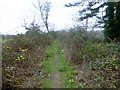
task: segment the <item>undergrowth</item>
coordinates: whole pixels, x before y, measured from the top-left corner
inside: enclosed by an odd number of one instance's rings
[[[31,88],[40,86],[37,84],[41,81],[38,81],[34,78],[39,74],[41,67],[41,61],[43,60],[44,56],[44,51],[45,47],[49,45],[50,43],[50,42],[49,38],[45,35],[39,33],[36,35],[31,37],[25,34],[23,35],[18,35],[10,36],[8,37],[10,38],[5,40],[7,41],[3,42],[2,49],[2,58],[3,56],[2,63],[3,71],[3,75],[2,79],[3,79],[2,85],[3,83],[3,88],[26,88],[30,87]],[[5,35],[4,37],[6,37]]]
[[[74,68],[74,65],[78,67],[76,69],[78,73],[77,77],[78,87],[87,88],[91,87],[92,88],[120,88],[120,50],[120,43],[110,43],[104,42],[102,37],[95,37],[95,35],[90,36],[89,33],[83,30],[77,29],[79,30],[74,29],[73,30],[68,32],[64,31],[65,32],[58,33],[58,37],[59,43],[63,51],[64,56],[73,66]],[[98,38],[98,40],[96,39]]]

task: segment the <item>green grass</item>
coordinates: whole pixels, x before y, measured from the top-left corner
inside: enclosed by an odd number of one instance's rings
[[[49,76],[48,75],[52,73],[52,72],[57,70],[58,72],[59,70],[61,82],[61,88],[74,88],[76,86],[73,75],[74,75],[75,71],[69,66],[68,62],[64,59],[62,55],[61,50],[58,45],[57,42],[54,42],[52,45],[46,48],[46,53],[45,60],[43,62],[42,72],[43,72],[41,76],[40,75],[39,79],[41,83],[42,88],[51,88],[52,86],[52,81],[51,81]],[[58,58],[58,67],[55,68],[54,65],[54,58],[55,52]]]
[[[75,70],[73,70],[71,66],[69,66],[68,62],[65,60],[61,52],[61,50],[57,44],[56,46],[58,59],[59,61],[59,70],[61,73],[61,75],[62,79],[61,77],[62,85],[64,88],[75,88],[76,84],[74,78]]]
[[[54,55],[53,57],[54,54],[52,50],[53,50],[53,46],[48,46],[46,49],[45,54],[46,52],[45,59],[43,61],[42,73],[40,77],[39,76],[40,83],[41,81],[41,86],[39,87],[46,88],[50,88],[52,84],[51,85],[51,80],[50,80],[48,75],[52,72],[53,68],[52,70],[52,66],[54,62],[53,63]]]

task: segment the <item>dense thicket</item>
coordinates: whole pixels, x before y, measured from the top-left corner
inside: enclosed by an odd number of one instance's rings
[[[67,32],[65,31],[58,32],[58,34],[57,36],[61,46],[63,54],[67,61],[71,63],[72,66],[76,66],[74,68],[77,72],[76,76],[76,80],[78,84],[78,87],[87,88],[120,88],[120,52],[120,44],[117,44],[119,45],[113,43],[109,44],[104,43],[103,40],[101,32],[94,31],[90,32],[80,28],[81,27],[75,27],[77,28],[69,29],[71,30]]]
[[[45,33],[44,33],[38,29],[40,28],[36,26],[37,27],[29,27],[28,32],[27,30],[26,34],[14,35],[13,37],[12,35],[8,37],[6,36],[4,36],[3,41],[2,52],[2,56],[3,60],[2,61],[3,73],[2,80],[3,88],[27,88],[40,87],[40,81],[36,78],[39,76],[42,65],[42,63],[41,63],[44,59],[44,54],[45,56],[44,50],[51,42],[51,40],[49,36]]]

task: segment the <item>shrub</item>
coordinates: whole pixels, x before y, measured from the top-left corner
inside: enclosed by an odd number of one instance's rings
[[[79,30],[74,29],[66,33],[67,36],[66,36],[62,34],[62,35],[59,33],[60,34],[62,38],[59,38],[60,44],[62,44],[61,47],[65,49],[64,50],[63,54],[65,55],[66,59],[70,61],[72,65],[73,64],[74,64],[78,66],[78,72],[80,72],[80,69],[83,73],[84,74],[80,73],[83,78],[82,82],[83,80],[84,82],[82,83],[78,81],[79,82],[78,86],[81,85],[84,87],[102,87],[107,88],[105,87],[114,88],[119,88],[120,86],[119,84],[120,80],[119,74],[120,72],[119,67],[120,69],[120,44],[114,43],[106,44],[108,43],[103,42],[103,36],[102,38],[98,37],[94,37],[98,35],[91,34],[95,36],[90,36],[88,32],[79,29]]]
[[[3,61],[3,88],[18,87],[26,87],[27,89],[27,85],[24,85],[27,79],[30,78],[35,77],[33,76],[38,75],[41,67],[41,60],[43,60],[44,56],[44,51],[45,47],[49,45],[51,42],[49,38],[45,35],[41,34],[38,34],[38,35],[30,37],[26,35],[21,35],[11,36],[11,39],[7,40],[5,43],[4,42],[2,47],[3,51],[2,54],[3,58],[2,63]],[[31,79],[29,87],[39,87],[37,86],[39,82],[33,82],[32,79]]]

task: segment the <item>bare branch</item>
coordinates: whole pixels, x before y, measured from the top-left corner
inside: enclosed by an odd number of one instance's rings
[[[39,0],[38,1],[38,5],[37,7],[34,3],[33,6],[38,10],[39,10],[41,18],[42,19],[45,26],[47,30],[47,32],[49,32],[49,28],[48,27],[49,23],[48,25],[48,19],[51,6],[51,2],[47,2],[47,1],[42,4]]]

